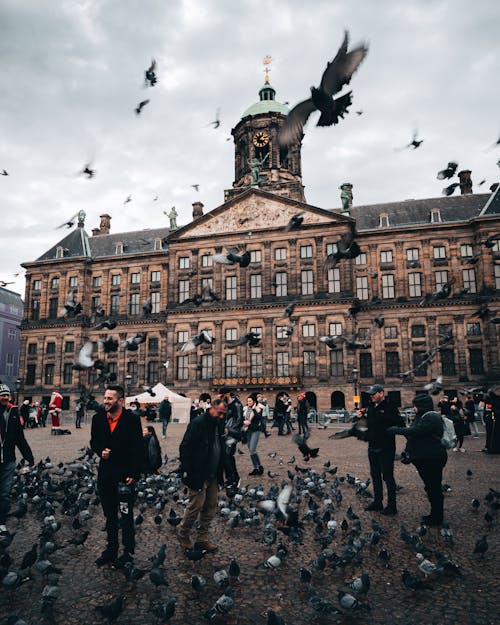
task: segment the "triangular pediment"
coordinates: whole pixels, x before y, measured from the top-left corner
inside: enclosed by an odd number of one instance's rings
[[[179,240],[197,237],[211,236],[232,233],[242,233],[255,232],[259,230],[280,229],[284,228],[292,217],[301,211],[304,225],[314,225],[340,223],[345,223],[351,220],[347,217],[339,214],[265,192],[251,190],[222,205],[172,234],[169,240]]]

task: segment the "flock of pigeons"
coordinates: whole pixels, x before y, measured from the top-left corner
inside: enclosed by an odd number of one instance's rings
[[[414,565],[404,567],[399,581],[410,597],[432,591],[463,576],[462,565],[450,556],[454,543],[453,531],[446,523],[440,531],[442,547],[434,548],[436,536],[426,543],[427,527],[420,526],[411,531],[401,524],[399,536],[401,549],[395,550],[394,536],[374,518],[362,520],[345,500],[357,501],[360,506],[370,497],[370,479],[362,480],[350,474],[341,475],[328,459],[319,470],[297,465],[294,455],[286,461],[274,452],[267,454],[277,465],[277,472],[268,471],[272,485],[241,486],[232,498],[220,497],[218,505],[219,532],[241,533],[240,540],[256,540],[267,554],[259,558],[256,551],[253,565],[247,571],[235,554],[224,567],[212,562],[213,572],[208,576],[195,569],[206,556],[205,550],[193,549],[185,553],[193,568],[190,580],[177,576],[173,585],[190,583],[196,604],[209,623],[228,616],[254,588],[256,575],[269,576],[268,584],[273,585],[275,571],[282,567],[290,573],[296,566],[295,600],[313,615],[365,615],[372,609],[370,594],[372,580],[367,570],[381,570],[374,583],[378,585],[386,570],[409,562],[403,551],[415,554]],[[16,531],[0,531],[0,581],[5,596],[17,592],[34,597],[32,588],[41,587],[39,598],[41,613],[49,620],[55,616],[61,589],[71,583],[65,579],[65,566],[97,537],[100,509],[96,486],[97,458],[90,449],[82,449],[82,454],[73,461],[55,466],[48,457],[31,469],[21,463],[13,489],[14,506],[11,515],[26,531],[39,524],[38,538],[24,555],[15,552]],[[113,581],[112,600],[97,606],[95,610],[110,623],[115,622],[129,602],[134,603],[147,591],[150,598],[150,612],[164,625],[174,617],[178,598],[169,594],[167,547],[166,543],[149,557],[147,567],[128,564],[123,571],[124,582]],[[150,524],[161,530],[163,540],[174,539],[174,529],[180,522],[188,497],[178,469],[170,469],[169,464],[179,460],[166,458],[162,472],[141,479],[137,486],[138,509],[134,525]],[[474,498],[470,504],[470,513],[476,516],[483,507],[486,530],[476,543],[471,558],[483,560],[488,552],[488,534],[493,528],[500,504],[500,492],[490,488],[482,500]],[[282,610],[269,609],[265,615],[268,625],[286,625]],[[305,460],[318,455],[319,449],[310,450],[299,436],[296,441]],[[16,614],[5,622],[11,625],[28,625]],[[316,554],[310,560],[304,553]],[[473,479],[469,469],[466,480]]]

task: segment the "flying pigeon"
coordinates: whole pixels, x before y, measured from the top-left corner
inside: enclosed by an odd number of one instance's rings
[[[192,350],[204,343],[208,344],[212,344],[215,340],[209,333],[207,330],[202,330],[200,333],[188,339],[187,343],[184,343],[180,350],[182,352],[187,352]]]
[[[237,264],[243,268],[247,267],[250,263],[250,253],[251,252],[247,251],[242,254],[238,254],[238,250],[229,250],[228,252],[214,255],[214,260],[219,263],[224,264],[233,265]]]
[[[152,59],[151,63],[148,69],[145,70],[145,82],[146,86],[150,86],[153,87],[157,82],[157,77],[155,71],[156,67],[156,63],[155,59]]]

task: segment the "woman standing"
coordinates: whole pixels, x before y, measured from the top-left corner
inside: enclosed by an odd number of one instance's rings
[[[462,403],[456,396],[451,402],[450,411],[450,418],[453,422],[455,431],[457,438],[457,443],[453,450],[454,452],[459,451],[463,453],[466,450],[463,448],[464,436],[470,434],[470,432],[465,415],[463,414]]]
[[[302,434],[306,439],[309,435],[308,414],[309,407],[304,393],[302,393],[296,398],[298,399],[297,410],[297,414],[298,426],[299,434]]]
[[[404,435],[408,440],[404,455],[407,459],[406,463],[410,462],[414,465],[422,480],[431,508],[430,514],[422,517],[421,521],[430,526],[437,526],[442,524],[443,518],[443,504],[444,498],[442,490],[442,473],[447,461],[447,451],[441,443],[443,432],[443,424],[441,415],[433,410],[432,398],[423,392],[413,398],[413,407],[416,414],[412,426],[407,428],[394,426],[387,429],[388,433]]]
[[[162,464],[161,449],[155,430],[153,426],[148,426],[143,428],[144,461],[143,472],[145,475],[157,473]]]
[[[262,475],[264,470],[261,464],[259,456],[256,452],[257,447],[261,431],[261,415],[262,411],[261,407],[257,404],[255,395],[250,395],[247,399],[247,404],[244,410],[244,418],[243,427],[246,428],[247,444],[250,453],[250,457],[254,468],[249,474],[251,476]]]

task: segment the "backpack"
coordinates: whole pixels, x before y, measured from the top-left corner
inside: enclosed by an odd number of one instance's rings
[[[443,434],[441,438],[441,442],[442,446],[446,449],[451,449],[455,447],[457,440],[457,438],[452,420],[444,416],[441,416],[442,421],[443,425]]]

